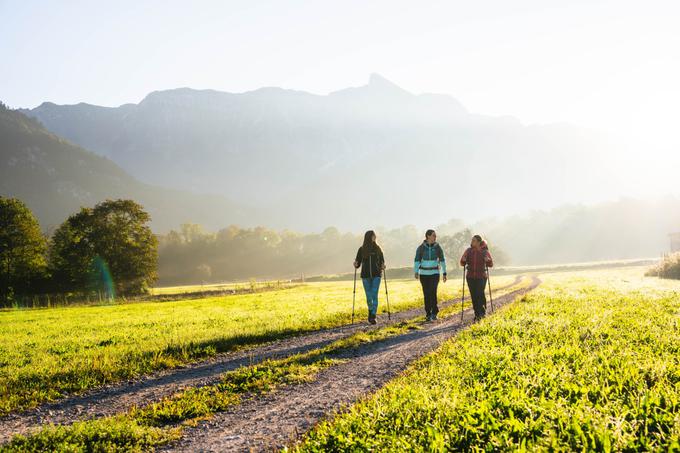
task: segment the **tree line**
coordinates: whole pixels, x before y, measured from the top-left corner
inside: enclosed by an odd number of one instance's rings
[[[37,295],[58,295],[63,297],[111,299],[117,296],[132,296],[145,293],[160,279],[160,284],[193,284],[251,279],[292,279],[308,276],[351,272],[351,264],[362,241],[363,234],[342,233],[332,226],[319,233],[303,234],[285,230],[280,232],[262,227],[244,228],[233,225],[215,232],[205,231],[197,224],[186,224],[163,235],[155,236],[149,227],[150,217],[142,206],[131,200],[107,200],[92,207],[84,207],[69,217],[49,236],[43,233],[35,216],[20,199],[0,197],[0,305],[8,306]],[[378,239],[385,253],[388,267],[412,266],[415,250],[424,234],[412,225],[396,229],[377,229]],[[457,267],[459,258],[473,233],[456,219],[436,228],[450,268]],[[497,248],[493,248],[497,264],[507,263],[507,256]]]
[[[159,237],[159,275],[161,284],[181,284],[257,278],[298,278],[314,275],[353,272],[351,264],[363,238],[362,234],[342,233],[332,226],[320,233],[302,234],[285,230],[281,232],[261,227],[247,229],[232,225],[213,233],[206,231],[198,224],[185,224],[179,228]],[[423,237],[423,232],[412,225],[395,229],[376,229],[378,240],[385,254],[388,267],[412,266],[416,249]],[[436,228],[450,268],[457,268],[459,258],[467,246],[473,233],[459,221],[452,221]],[[493,251],[497,264],[508,263],[508,256],[496,246]]]
[[[125,296],[143,293],[157,280],[158,241],[148,225],[150,217],[143,207],[131,200],[107,200],[91,208],[85,206],[65,220],[50,237],[42,233],[36,217],[20,199],[0,197],[0,303],[5,306],[18,303],[30,296],[55,294],[78,296],[96,295],[100,298],[113,299],[117,294]]]

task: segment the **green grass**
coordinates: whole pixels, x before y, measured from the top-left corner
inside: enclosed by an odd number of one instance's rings
[[[310,284],[278,291],[158,303],[144,303],[88,307],[74,307],[0,311],[0,415],[57,399],[69,392],[77,392],[179,365],[238,348],[309,331],[349,323],[351,316],[352,281]],[[393,312],[421,305],[422,296],[418,282],[411,280],[389,281],[390,301]],[[440,285],[440,299],[448,298],[459,294],[460,288],[458,281]],[[366,307],[360,284],[357,290],[357,319],[366,318]],[[498,287],[511,281],[513,277],[501,277],[496,283]],[[381,311],[385,308],[384,293],[381,293]]]
[[[239,403],[244,394],[258,395],[272,391],[283,385],[295,384],[312,381],[320,370],[345,361],[333,356],[342,351],[402,334],[410,330],[420,328],[423,316],[365,332],[359,332],[319,349],[277,360],[271,360],[225,373],[219,383],[183,391],[157,402],[152,403],[140,408],[133,408],[127,413],[101,419],[79,422],[69,426],[47,426],[27,436],[19,435],[14,437],[10,443],[0,450],[5,452],[28,451],[98,451],[151,450],[180,437],[184,426],[188,426]],[[498,293],[509,292],[527,285],[528,279]],[[458,313],[458,307],[450,307],[441,311],[444,316]]]
[[[300,451],[416,451],[500,450],[601,451],[680,450],[680,286],[641,277],[643,269],[615,271],[598,271],[547,276],[543,286],[520,302],[468,330],[416,364],[409,372],[330,422],[321,423],[295,450]]]
[[[132,408],[128,413],[100,419],[78,422],[70,426],[48,426],[26,436],[16,435],[9,444],[0,448],[0,452],[37,451],[146,451],[165,444],[180,437],[184,426],[190,426],[201,420],[240,402],[243,394],[257,395],[273,391],[281,386],[311,381],[320,370],[344,361],[332,356],[343,350],[404,333],[409,330],[417,328],[423,317],[366,332],[359,332],[347,338],[338,340],[323,348],[277,360],[271,360],[225,373],[219,383],[187,390],[140,408]]]
[[[280,289],[284,289],[287,287],[297,286],[301,283],[294,283],[287,280],[269,281],[260,281],[252,280],[247,282],[203,284],[195,285],[165,286],[153,287],[150,294],[152,297],[189,295],[197,293],[218,293],[222,292],[227,293],[231,292],[238,293],[264,291]]]

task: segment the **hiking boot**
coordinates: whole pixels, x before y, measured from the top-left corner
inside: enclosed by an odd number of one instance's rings
[[[432,316],[431,314],[430,320],[433,321],[437,321],[438,317],[437,318],[437,314],[433,314]]]
[[[376,317],[375,315],[369,315],[368,320],[369,323],[373,325],[377,324]]]

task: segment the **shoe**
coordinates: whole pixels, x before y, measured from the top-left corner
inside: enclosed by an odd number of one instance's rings
[[[369,315],[368,322],[373,325],[377,324],[376,317],[375,315]]]
[[[432,320],[432,316],[430,315],[426,315],[426,320],[424,321],[429,322],[433,321]]]
[[[430,318],[431,321],[437,321],[438,317],[437,318],[437,314],[433,314]]]

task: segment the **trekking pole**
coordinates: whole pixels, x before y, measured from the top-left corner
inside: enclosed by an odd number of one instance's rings
[[[493,302],[491,285],[490,278],[490,274],[488,266],[486,268],[487,274],[487,278],[489,291],[489,295],[491,307],[492,314],[494,311],[494,307]]]
[[[463,322],[464,316],[464,308],[465,288],[465,281],[467,265],[463,265],[463,284],[462,288],[461,305],[461,323]]]
[[[389,301],[388,289],[387,284],[386,269],[383,270],[384,275],[386,299],[387,305],[388,316],[388,320],[391,320],[391,315]]]
[[[357,273],[357,269],[355,266],[354,279],[353,299],[352,312],[352,325],[354,324],[355,306],[356,286],[356,279]]]

